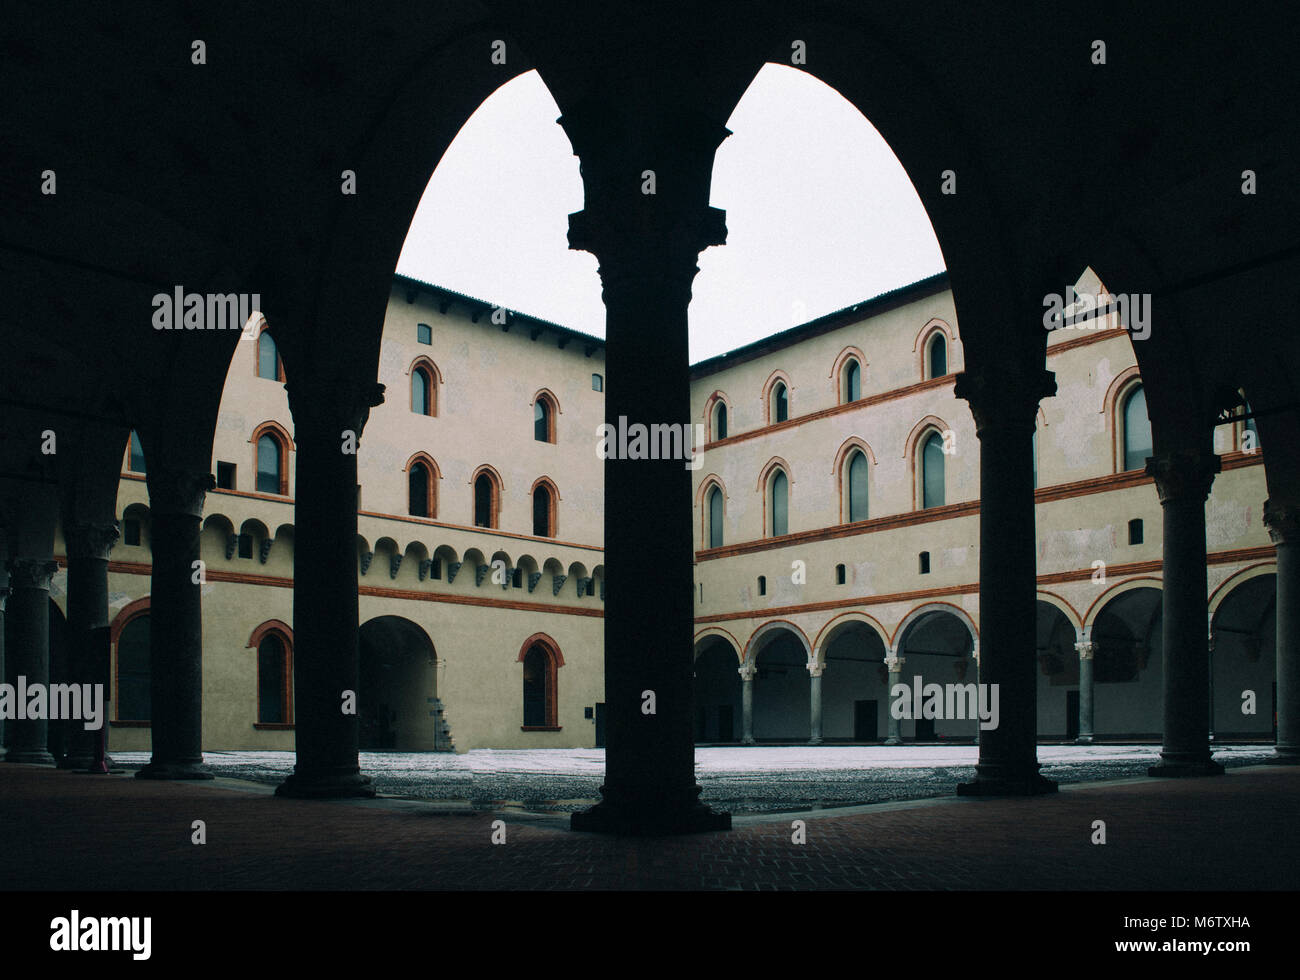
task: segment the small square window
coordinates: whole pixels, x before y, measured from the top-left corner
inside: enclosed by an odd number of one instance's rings
[[[930,553],[926,551],[919,554],[919,574],[930,574]]]
[[[759,576],[757,582],[759,596],[766,594],[766,580],[765,576]]]
[[[432,345],[432,329],[429,324],[419,323],[417,326],[417,342],[424,345]]]
[[[603,379],[602,375],[593,373],[592,376],[592,390],[599,392],[603,391]]]
[[[845,584],[846,580],[846,568],[844,564],[837,564],[835,570],[836,584]]]
[[[136,519],[125,519],[123,526],[123,544],[131,546],[138,546],[141,542],[141,528],[140,521]]]
[[[1128,536],[1130,545],[1143,544],[1143,523],[1142,519],[1133,519],[1128,522]]]
[[[218,489],[235,490],[236,470],[236,465],[232,463],[219,461],[217,464],[217,471],[216,476]]]

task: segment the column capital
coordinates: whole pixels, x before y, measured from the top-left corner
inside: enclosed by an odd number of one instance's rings
[[[825,664],[814,662],[810,662],[805,665],[811,677],[821,677],[825,669]]]
[[[890,657],[884,658],[883,662],[886,666],[889,672],[896,673],[901,672],[902,668],[906,661],[906,658],[899,656]]]
[[[7,566],[10,576],[10,589],[34,588],[48,590],[53,576],[59,567],[54,560],[19,558],[9,560]]]
[[[1215,475],[1220,472],[1221,460],[1217,454],[1182,450],[1154,456],[1148,459],[1145,472],[1153,478],[1162,505],[1172,501],[1192,500],[1202,502],[1207,499]]]
[[[1078,654],[1080,660],[1094,660],[1095,647],[1092,640],[1075,642],[1074,648]]]
[[[1300,541],[1300,506],[1275,502],[1270,499],[1265,501],[1263,509],[1263,521],[1275,546]]]
[[[715,207],[684,208],[656,200],[655,194],[642,201],[632,200],[621,208],[588,209],[570,214],[568,236],[571,249],[588,251],[597,257],[602,284],[606,292],[643,288],[663,292],[666,287],[685,291],[684,299],[688,301],[690,286],[698,270],[696,263],[700,252],[710,246],[725,244],[727,233],[724,211]]]
[[[1024,373],[1004,371],[991,371],[987,369],[965,370],[957,374],[954,389],[955,396],[967,400],[976,423],[977,434],[988,428],[1023,428],[1028,432],[1033,432],[1038,405],[1042,399],[1055,395],[1057,389],[1054,371],[1040,370]]]
[[[150,463],[146,474],[150,510],[155,514],[187,515],[201,518],[206,493],[216,487],[214,476],[209,472]]]
[[[114,522],[86,522],[67,525],[64,530],[69,557],[88,558],[106,560],[120,533],[118,523]]]
[[[752,681],[757,671],[756,665],[750,663],[746,663],[737,669],[743,681],[747,682]]]
[[[321,438],[337,442],[341,452],[343,432],[350,431],[354,433],[358,443],[371,409],[384,401],[385,385],[374,382],[364,382],[346,378],[324,379],[312,377],[302,377],[290,381],[285,385],[294,422],[295,438],[300,441],[304,438]]]

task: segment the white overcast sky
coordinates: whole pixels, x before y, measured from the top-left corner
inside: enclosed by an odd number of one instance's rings
[[[928,218],[902,166],[874,127],[831,87],[797,69],[769,64],[758,74],[726,125],[732,132],[717,151],[710,203],[727,211],[728,243],[701,253],[690,312],[692,362],[715,355],[943,270],[943,259]],[[557,120],[561,113],[536,72],[529,72],[500,87],[472,116],[445,153],[423,195],[399,260],[398,272],[602,337],[606,331],[596,257],[567,247],[567,215],[584,206],[578,160]]]

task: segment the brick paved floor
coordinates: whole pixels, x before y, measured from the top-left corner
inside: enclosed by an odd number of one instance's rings
[[[22,765],[0,763],[0,890],[275,889],[924,889],[1267,890],[1300,888],[1300,842],[1292,831],[1300,792],[1300,769],[1246,766],[1215,778],[1081,784],[1037,799],[951,799],[807,813],[807,844],[792,844],[791,815],[739,817],[734,831],[644,841],[570,833],[563,817],[450,809],[413,801],[325,802],[275,799],[266,788],[222,779],[212,783],[162,783],[117,776],[90,776]],[[206,822],[207,844],[191,844],[191,823],[198,818]],[[506,844],[491,844],[493,819],[506,821]],[[1091,844],[1094,820],[1105,820],[1107,844]]]

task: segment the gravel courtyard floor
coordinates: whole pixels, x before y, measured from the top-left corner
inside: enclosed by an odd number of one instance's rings
[[[704,802],[736,814],[804,810],[953,795],[956,784],[973,778],[977,746],[729,746],[696,748],[696,773]],[[361,752],[360,763],[380,794],[402,798],[459,801],[481,810],[515,807],[540,812],[565,812],[582,809],[598,799],[604,771],[604,749],[473,750],[464,754]],[[1159,745],[1043,745],[1037,750],[1042,774],[1061,783],[1141,777],[1158,761]],[[274,784],[282,781],[294,768],[293,752],[207,752],[204,759],[216,775]],[[1265,762],[1274,754],[1272,745],[1228,745],[1215,748],[1215,759],[1228,768]],[[117,767],[136,770],[148,762],[148,753],[112,753]]]

